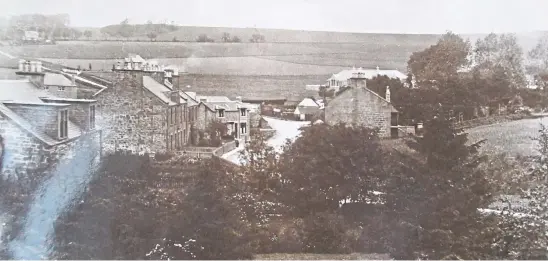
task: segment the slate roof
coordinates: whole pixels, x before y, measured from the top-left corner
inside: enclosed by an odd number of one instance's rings
[[[158,82],[153,78],[149,76],[143,76],[143,87],[148,90],[165,103],[170,105],[174,105],[175,103],[171,101],[171,100],[168,93],[172,91],[166,86],[165,85]]]
[[[306,98],[302,100],[298,105],[300,108],[300,106],[309,107],[319,107],[319,106],[315,101],[310,98]]]
[[[69,106],[68,104],[58,103],[47,103],[40,98],[50,98],[54,101],[67,100],[50,95],[45,91],[36,87],[34,84],[27,80],[0,80],[0,113],[9,119],[21,128],[31,134],[39,140],[50,146],[56,145],[78,137],[83,133],[81,128],[73,122],[69,120],[68,123],[68,135],[67,139],[61,140],[57,140],[47,135],[44,131],[37,128],[33,125],[31,121],[22,117],[9,108],[10,105],[20,105],[59,106]]]
[[[45,73],[44,81],[44,85],[51,86],[61,86],[72,87],[76,86],[76,85],[72,83],[73,82],[63,75],[54,73]]]
[[[387,100],[383,97],[371,90],[367,88],[361,88],[359,89],[367,91],[371,93],[378,98],[387,103],[391,106],[391,112],[398,112],[392,104],[392,103]],[[334,99],[336,99],[343,93],[347,91],[352,89],[352,87],[348,88],[347,88],[340,92],[338,94]],[[329,102],[328,105],[326,106],[329,106]]]
[[[180,92],[181,97],[186,100],[188,106],[194,106],[199,104],[199,101],[196,100],[196,93],[192,92]]]
[[[388,70],[372,69],[355,68],[348,70],[344,70],[334,75],[328,80],[335,79],[339,81],[345,81],[349,79],[353,76],[354,73],[362,73],[365,78],[370,79],[378,75],[385,75],[391,78],[397,78],[403,81],[407,79],[407,75],[397,70]]]
[[[27,80],[0,80],[0,101],[14,101],[32,103],[44,103],[39,97],[53,97],[45,91],[38,88],[32,83]]]

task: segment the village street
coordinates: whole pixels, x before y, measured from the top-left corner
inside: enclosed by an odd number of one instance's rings
[[[270,117],[262,116],[268,123],[276,132],[273,137],[268,140],[268,145],[274,148],[279,152],[288,139],[293,141],[299,136],[301,131],[300,128],[306,126],[311,123],[307,121],[291,121],[278,119]],[[240,143],[240,147],[223,155],[222,157],[228,160],[237,164],[241,164],[240,157],[240,153],[244,148],[245,143]]]

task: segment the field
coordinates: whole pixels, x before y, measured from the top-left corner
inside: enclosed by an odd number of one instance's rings
[[[481,151],[490,155],[495,155],[503,153],[507,153],[514,156],[518,154],[525,155],[534,155],[537,144],[532,138],[534,137],[538,137],[538,132],[541,123],[548,124],[548,118],[543,118],[539,119],[527,119],[491,125],[481,126],[468,130],[470,142],[476,142],[482,139],[487,139],[486,143],[482,146]]]
[[[428,46],[429,42],[397,42],[385,41],[375,42],[371,41],[362,43],[263,43],[259,44],[247,43],[206,43],[142,42],[60,42],[56,45],[28,46],[5,46],[2,50],[15,56],[31,58],[39,58],[73,67],[88,68],[90,63],[93,69],[110,70],[115,62],[131,53],[139,54],[147,59],[155,59],[162,63],[178,65],[182,69],[190,73],[201,74],[246,75],[324,75],[333,73],[352,66],[368,68],[373,68],[377,66],[388,69],[397,69],[405,71],[407,61],[412,52],[420,50]]]

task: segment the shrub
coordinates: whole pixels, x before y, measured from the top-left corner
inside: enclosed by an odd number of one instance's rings
[[[306,252],[335,254],[342,253],[351,253],[352,251],[347,234],[347,226],[345,225],[344,218],[338,214],[327,212],[321,212],[323,213],[312,214],[304,220],[304,249]]]

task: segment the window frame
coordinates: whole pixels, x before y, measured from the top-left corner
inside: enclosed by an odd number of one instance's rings
[[[62,109],[58,111],[58,138],[62,140],[63,139],[67,139],[68,137],[68,128],[69,114],[69,110],[67,109]]]
[[[240,114],[242,117],[246,117],[247,115],[247,109],[245,108],[240,108]]]
[[[58,91],[65,91],[65,86],[58,86]]]
[[[239,124],[240,130],[240,134],[247,134],[247,123],[243,122],[240,122]]]
[[[220,118],[224,118],[225,116],[225,110],[223,109],[217,109],[217,117]]]
[[[95,129],[96,121],[95,117],[96,115],[96,106],[95,104],[91,104],[89,107],[89,128],[90,130]]]

